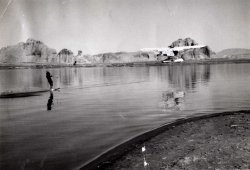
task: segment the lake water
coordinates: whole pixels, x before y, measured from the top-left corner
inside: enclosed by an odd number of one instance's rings
[[[22,69],[0,70],[0,92],[9,91],[30,91],[50,88],[45,77],[47,69],[53,76],[55,87],[61,87],[60,92],[55,91],[53,94],[46,92],[36,96],[4,99],[0,99],[0,169],[77,169],[87,162],[108,149],[126,140],[153,128],[182,117],[218,112],[250,109],[250,64],[245,64],[179,65],[140,67],[72,68],[36,69]]]

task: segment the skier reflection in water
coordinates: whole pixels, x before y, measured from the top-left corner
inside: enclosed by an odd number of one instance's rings
[[[53,93],[51,90],[50,95],[50,97],[49,97],[47,105],[47,110],[49,110],[47,111],[52,110],[53,100]]]

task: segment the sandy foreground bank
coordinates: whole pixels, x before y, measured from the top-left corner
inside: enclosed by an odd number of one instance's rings
[[[196,170],[205,169],[250,169],[250,112],[244,112],[238,112],[227,114],[223,114],[218,116],[202,119],[194,120],[172,126],[162,133],[148,140],[134,145],[126,149],[125,153],[122,154],[116,153],[117,158],[111,158],[94,167],[94,169],[172,169],[198,169]]]

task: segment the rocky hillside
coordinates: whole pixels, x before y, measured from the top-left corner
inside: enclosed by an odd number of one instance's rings
[[[75,57],[72,51],[67,49],[63,49],[58,53],[54,50],[45,45],[43,42],[32,39],[28,39],[26,42],[22,42],[16,45],[5,47],[0,50],[0,63],[5,64],[68,64],[72,65],[76,61],[77,64],[101,64],[133,62],[139,62],[154,61],[157,59],[154,53],[138,52],[128,52],[106,53],[94,55],[83,55],[81,50]]]
[[[143,62],[152,61],[156,61],[157,59],[156,55],[152,52],[143,52],[137,51],[139,52],[125,52],[107,53],[99,54],[91,56],[85,56],[86,59],[91,63],[101,63],[105,64],[114,63],[121,63],[138,62]]]
[[[232,48],[230,49],[226,49],[219,52],[214,56],[217,58],[222,58],[237,59],[235,58],[240,59],[249,59],[250,57],[250,49],[233,48]]]
[[[198,45],[198,43],[196,43],[193,39],[189,38],[184,38],[186,39],[179,39],[173,42],[169,47],[171,48],[178,47],[187,46],[191,46]]]
[[[186,50],[180,51],[177,55],[177,56],[185,60],[202,60],[211,58],[211,57],[216,54],[207,46],[205,46],[205,47],[189,49],[184,49]],[[186,38],[184,39],[179,39],[173,42],[169,47],[172,48],[176,47],[193,46],[198,45],[198,43],[194,40],[190,38]]]
[[[216,54],[212,51],[210,49],[208,46],[204,46],[206,47],[198,48],[197,48],[185,50],[184,51],[180,53],[181,58],[183,58],[185,60],[198,60],[209,59],[214,55]]]
[[[58,54],[55,49],[50,48],[42,42],[33,39],[29,39],[25,42],[22,42],[16,45],[5,47],[0,50],[0,64],[54,64],[58,65],[63,64],[67,64],[71,65],[76,62],[76,64],[104,64],[121,63],[144,62],[155,61],[159,61],[159,58],[155,52],[151,51],[144,52],[140,51],[134,52],[125,52],[105,53],[93,55],[87,55],[82,53],[80,50],[77,55],[74,55],[72,51],[68,49],[62,49]],[[201,48],[187,49],[178,52],[177,56],[182,58],[185,60],[200,60],[210,58],[214,53],[206,46]],[[179,39],[175,41],[169,46],[170,48],[186,46],[193,46],[198,44],[192,39],[190,38],[183,39]]]
[[[55,59],[54,63],[65,64],[73,64],[74,62],[74,55],[72,51],[67,49],[62,49],[57,55],[56,59]]]
[[[75,58],[77,62],[77,64],[104,64],[121,63],[140,62],[155,61],[157,60],[157,56],[152,52],[143,52],[137,51],[139,52],[124,52],[108,53],[104,53],[93,55],[77,55]]]
[[[56,50],[50,48],[40,41],[38,41],[33,39],[29,39],[25,42],[22,42],[16,45],[5,47],[1,49],[0,50],[0,63],[9,63],[13,64],[22,63],[49,63],[53,61],[56,57]]]

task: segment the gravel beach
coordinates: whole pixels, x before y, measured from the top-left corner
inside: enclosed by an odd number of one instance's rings
[[[173,126],[162,133],[144,142],[134,145],[124,153],[115,159],[103,162],[96,167],[98,169],[172,169],[190,169],[194,170],[207,169],[250,169],[250,112],[236,112],[227,115],[227,114],[209,118],[189,121],[179,125]]]

